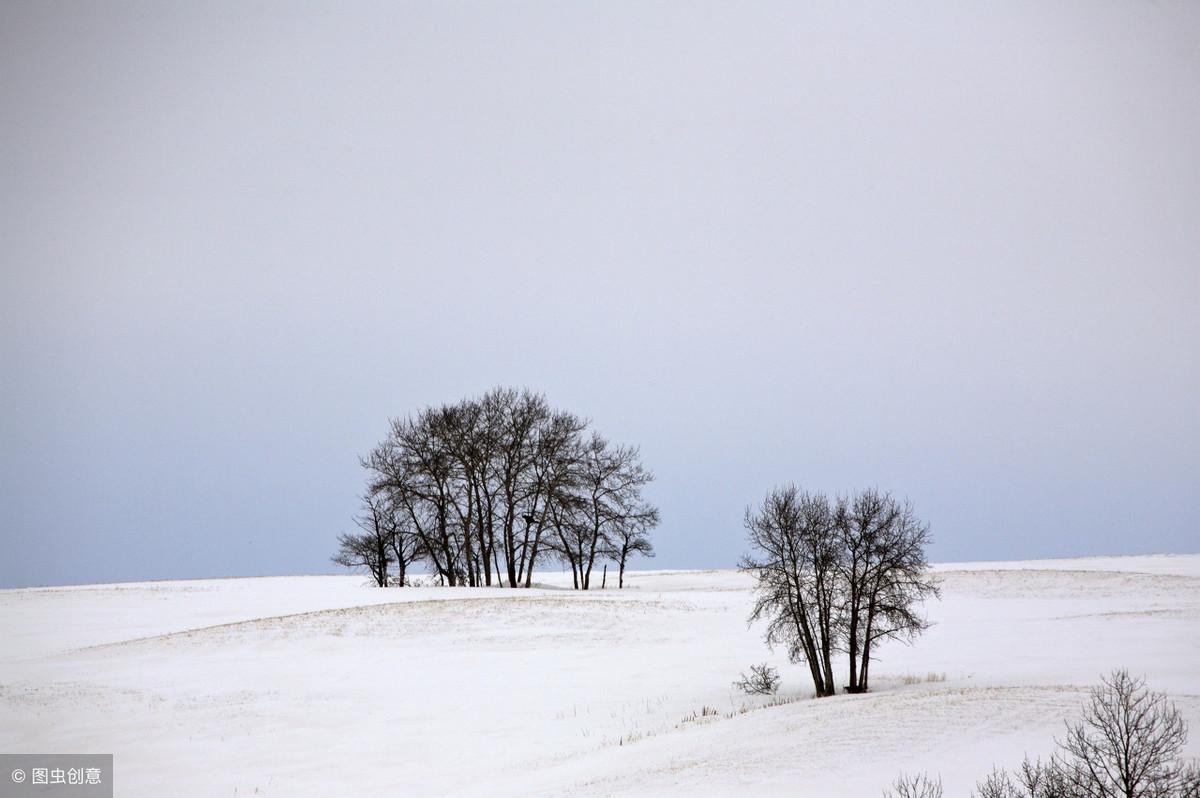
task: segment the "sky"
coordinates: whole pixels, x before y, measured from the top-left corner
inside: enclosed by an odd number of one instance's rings
[[[813,3],[595,2],[6,2],[0,5],[0,587],[214,576],[329,572],[337,532],[349,529],[363,479],[357,458],[385,435],[389,418],[505,385],[533,388],[618,442],[636,444],[657,478],[646,494],[662,511],[654,568],[732,567],[744,549],[743,509],[785,481],[831,493],[874,485],[909,499],[932,531],[937,562],[1200,550],[1200,4],[1184,2]]]

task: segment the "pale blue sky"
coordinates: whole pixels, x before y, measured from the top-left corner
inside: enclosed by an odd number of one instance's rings
[[[875,484],[909,497],[932,526],[940,561],[1200,549],[1200,5],[1193,3],[330,3],[4,2],[0,12],[0,586],[196,576],[328,572],[333,539],[353,511],[361,477],[356,458],[384,434],[388,417],[504,384],[533,387],[619,441],[638,444],[658,479],[648,494],[663,510],[655,567],[730,567],[743,549],[742,509],[784,480],[830,491]]]

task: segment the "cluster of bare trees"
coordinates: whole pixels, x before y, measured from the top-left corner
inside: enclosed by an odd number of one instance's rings
[[[868,690],[872,651],[882,640],[896,638],[911,640],[928,626],[918,609],[924,599],[938,596],[938,589],[929,572],[924,550],[930,539],[928,527],[916,517],[911,506],[873,488],[835,499],[790,485],[770,491],[757,509],[748,508],[744,519],[751,549],[739,566],[757,577],[757,588],[751,620],[765,619],[768,645],[785,645],[793,662],[806,662],[818,697],[835,694],[834,654],[849,654],[848,693]]]
[[[596,564],[610,560],[618,566],[618,586],[623,587],[625,569],[632,556],[654,556],[649,534],[659,521],[658,510],[643,499],[642,490],[654,477],[641,463],[638,448],[612,444],[576,415],[551,408],[542,396],[525,390],[495,389],[481,397],[426,409],[391,423],[389,435],[361,461],[368,474],[363,513],[356,520],[362,532],[341,536],[335,563],[368,568],[380,585],[386,585],[394,563],[402,584],[407,568],[420,561],[446,585],[531,587],[535,566],[554,559],[570,566],[576,589],[590,589]]]
[[[1025,760],[1015,773],[997,769],[976,786],[976,798],[1200,798],[1200,763],[1179,758],[1187,739],[1187,725],[1177,707],[1164,694],[1150,691],[1143,679],[1118,669],[1091,691],[1080,718],[1067,724],[1067,736],[1058,742],[1056,753],[1046,762]],[[943,798],[941,780],[921,775],[900,777],[884,798]]]

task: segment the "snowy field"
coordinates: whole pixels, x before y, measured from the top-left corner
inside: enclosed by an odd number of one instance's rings
[[[1015,766],[1024,752],[1042,755],[1100,674],[1125,665],[1176,700],[1193,727],[1188,753],[1200,755],[1200,555],[944,565],[939,567],[944,599],[928,608],[935,625],[914,648],[891,643],[872,666],[872,694],[812,700],[804,671],[765,649],[759,629],[746,627],[751,580],[732,571],[633,573],[626,590],[583,593],[562,589],[562,574],[544,574],[540,589],[375,589],[358,577],[292,577],[168,582],[0,591],[0,752],[114,752],[118,796],[556,795],[708,795],[877,796],[900,770],[939,772],[950,796],[964,795],[994,764]],[[730,687],[739,672],[764,659],[779,667],[785,681],[776,705],[742,696]]]

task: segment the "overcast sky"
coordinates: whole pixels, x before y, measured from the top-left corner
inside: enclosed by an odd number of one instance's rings
[[[937,561],[1200,550],[1200,4],[1187,2],[994,3],[331,3],[5,2],[0,10],[0,586],[204,576],[330,572],[335,533],[348,527],[362,479],[357,458],[385,434],[387,418],[503,385],[530,386],[618,441],[637,444],[658,478],[647,494],[663,511],[655,567],[731,567],[743,549],[743,508],[783,481],[832,492],[873,484],[909,498],[932,527]]]

